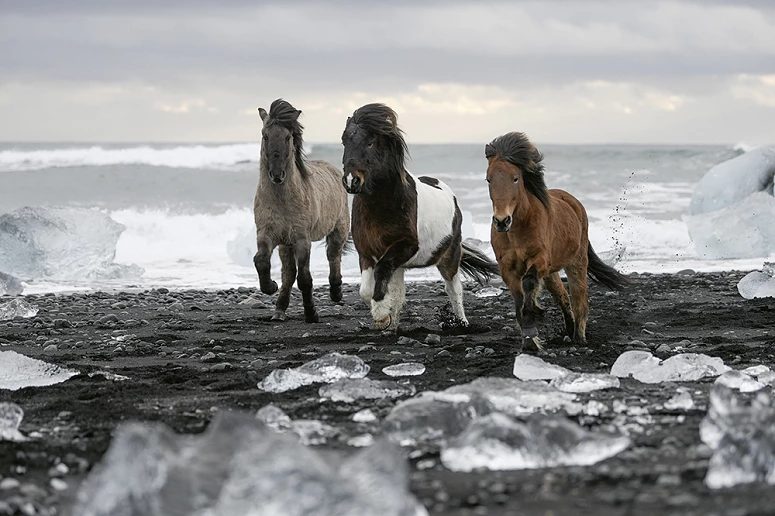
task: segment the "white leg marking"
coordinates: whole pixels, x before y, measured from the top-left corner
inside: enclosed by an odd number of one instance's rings
[[[394,292],[394,303],[391,310],[391,318],[392,316],[391,326],[397,329],[400,318],[400,314],[405,303],[406,289],[404,279],[404,268],[399,268],[394,272],[389,285],[390,290]]]
[[[445,281],[445,290],[450,300],[454,314],[466,325],[469,325],[465,315],[463,303],[463,290],[459,270],[450,281]]]
[[[374,277],[373,268],[368,268],[362,271],[360,289],[360,295],[363,301],[367,303],[371,302],[373,296],[374,286]]]

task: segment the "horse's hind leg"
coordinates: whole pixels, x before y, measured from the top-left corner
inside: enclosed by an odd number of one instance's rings
[[[311,249],[311,242],[308,240],[298,240],[294,246],[294,251],[297,263],[297,280],[299,289],[301,290],[305,317],[305,321],[309,323],[318,322],[318,314],[314,304],[313,291],[313,283],[311,274],[309,269]]]
[[[565,268],[568,276],[571,302],[574,320],[574,325],[573,340],[575,344],[582,345],[586,345],[586,338],[585,334],[588,311],[588,283],[586,271],[586,266],[582,267]]]
[[[293,285],[296,280],[297,269],[293,246],[279,245],[279,255],[281,259],[282,267],[282,282],[276,303],[276,308],[272,320],[285,320],[285,313],[289,305],[291,290]]]
[[[254,263],[259,279],[260,290],[265,294],[271,295],[275,293],[278,289],[276,282],[271,279],[271,256],[274,249],[274,244],[269,238],[261,234],[257,234],[257,251],[254,257]]]
[[[444,254],[437,267],[445,282],[445,290],[449,298],[452,308],[454,314],[464,326],[468,326],[468,321],[465,314],[463,299],[463,290],[459,267],[461,254],[461,249],[459,245],[455,250],[451,248]]]
[[[333,302],[340,302],[342,298],[341,255],[347,239],[347,234],[342,232],[340,228],[337,228],[326,236],[326,252],[329,265],[329,275],[330,297]]]
[[[561,280],[559,271],[551,274],[544,279],[545,286],[561,309],[564,318],[566,337],[568,339],[572,339],[574,335],[574,319],[569,296]]]

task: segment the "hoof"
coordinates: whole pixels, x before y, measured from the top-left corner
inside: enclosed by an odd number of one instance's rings
[[[341,302],[343,296],[341,286],[332,286],[330,289],[330,298],[333,302],[337,303]]]
[[[276,310],[271,318],[271,320],[276,321],[284,321],[286,320],[286,316],[285,311],[279,310],[280,309]]]
[[[375,329],[380,330],[385,330],[389,328],[392,324],[393,319],[391,315],[389,315],[382,319],[378,320],[374,319],[374,325]]]
[[[534,326],[530,327],[522,328],[522,334],[523,338],[533,338],[538,336],[538,332],[537,327]]]
[[[305,322],[310,323],[318,323],[319,321],[319,316],[317,310],[314,309],[310,311],[305,310]]]
[[[531,337],[523,337],[522,342],[522,348],[533,349],[537,350],[537,351],[541,352],[545,351],[544,341],[537,336]]]
[[[276,282],[272,280],[268,285],[260,285],[260,289],[262,293],[269,295],[271,295],[277,292],[278,288],[277,284]]]

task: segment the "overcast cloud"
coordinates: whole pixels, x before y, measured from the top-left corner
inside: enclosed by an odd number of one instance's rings
[[[0,139],[8,141],[243,141],[256,139],[259,125],[256,109],[281,96],[303,109],[308,141],[338,141],[346,116],[361,104],[380,100],[393,106],[411,142],[483,142],[507,130],[522,130],[542,142],[775,143],[775,8],[769,2],[565,2],[330,2],[162,2],[8,2],[0,1]]]

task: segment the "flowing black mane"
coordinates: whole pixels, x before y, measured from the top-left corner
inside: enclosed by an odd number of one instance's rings
[[[485,158],[491,158],[497,156],[522,169],[525,186],[529,192],[548,208],[549,204],[549,197],[544,178],[543,156],[538,150],[528,139],[524,133],[516,132],[511,132],[496,138],[485,147]]]
[[[401,129],[397,126],[397,115],[390,107],[379,103],[373,103],[362,106],[354,112],[348,123],[357,125],[368,133],[377,136],[384,147],[385,164],[391,169],[400,172],[402,179],[405,172],[405,159],[408,154],[408,148]]]
[[[276,124],[285,128],[291,132],[295,150],[295,163],[302,177],[308,177],[308,172],[306,165],[306,156],[303,149],[303,139],[302,135],[304,126],[297,120],[301,112],[295,108],[288,102],[280,98],[272,102],[269,112],[269,121],[268,126]]]

